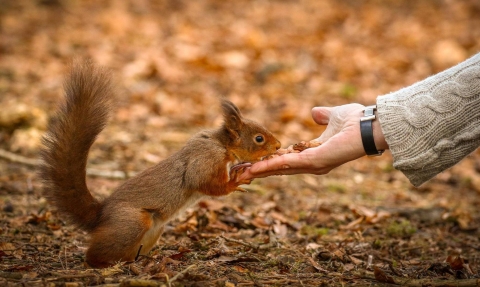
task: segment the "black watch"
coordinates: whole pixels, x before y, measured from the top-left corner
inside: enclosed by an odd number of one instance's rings
[[[360,129],[362,141],[366,154],[370,156],[379,156],[383,154],[384,150],[377,150],[374,140],[373,133],[372,123],[376,118],[374,111],[376,110],[376,105],[366,106],[364,112],[364,116],[360,118]]]

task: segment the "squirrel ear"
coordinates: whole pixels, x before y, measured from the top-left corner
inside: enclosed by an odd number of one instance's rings
[[[239,137],[239,133],[243,124],[242,120],[242,116],[240,110],[231,102],[227,100],[223,99],[221,103],[222,108],[224,117],[224,125],[229,132],[231,133],[234,138],[238,138]]]

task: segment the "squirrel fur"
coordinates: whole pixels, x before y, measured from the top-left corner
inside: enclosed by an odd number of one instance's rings
[[[221,104],[225,123],[216,129],[199,132],[186,142],[185,146],[169,157],[124,182],[107,198],[101,202],[92,195],[86,185],[86,166],[89,151],[97,136],[104,128],[108,120],[113,101],[112,83],[108,71],[96,67],[89,62],[75,64],[65,82],[65,101],[60,107],[55,118],[51,122],[43,139],[43,148],[41,152],[42,163],[40,167],[40,174],[44,181],[44,192],[49,201],[74,224],[89,233],[90,237],[89,247],[86,253],[86,261],[90,266],[100,268],[107,267],[121,261],[133,261],[138,254],[146,254],[152,249],[163,230],[163,226],[180,212],[204,196],[222,196],[241,189],[238,185],[251,183],[249,181],[239,181],[238,177],[250,164],[274,153],[280,146],[280,142],[263,126],[242,116],[238,108],[228,100],[222,100]]]

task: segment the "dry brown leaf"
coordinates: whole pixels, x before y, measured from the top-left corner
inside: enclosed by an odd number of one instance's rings
[[[393,277],[389,276],[382,271],[381,269],[376,266],[374,266],[374,275],[376,280],[380,282],[385,283],[395,284]]]

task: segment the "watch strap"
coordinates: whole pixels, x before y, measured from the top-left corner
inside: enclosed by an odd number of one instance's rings
[[[381,155],[384,151],[383,150],[379,151],[376,149],[373,133],[372,121],[376,119],[375,112],[376,108],[376,104],[371,106],[366,106],[364,112],[364,116],[360,120],[360,129],[363,146],[365,151],[367,155],[372,156],[377,156]]]

